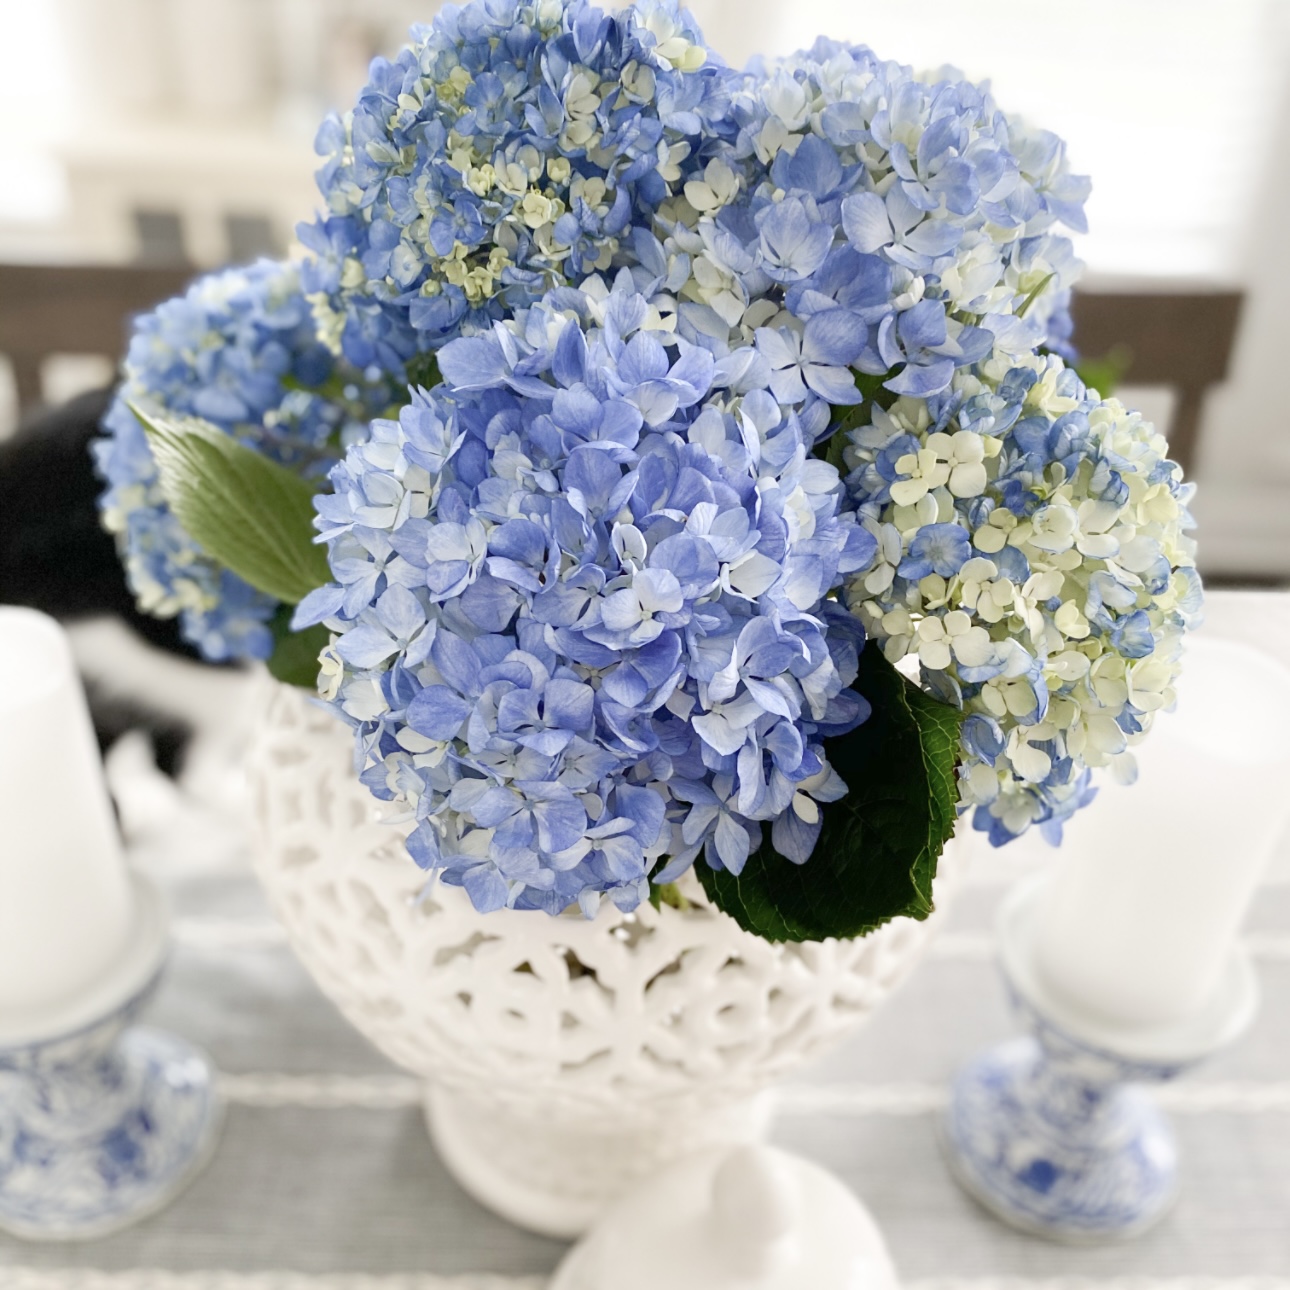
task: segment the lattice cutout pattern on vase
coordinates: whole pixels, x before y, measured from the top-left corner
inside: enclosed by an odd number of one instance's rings
[[[875,1010],[908,975],[940,920],[961,859],[954,842],[947,848],[936,884],[937,912],[924,924],[902,918],[860,941],[772,947],[706,905],[695,879],[685,889],[695,908],[645,907],[625,915],[606,902],[595,919],[506,911],[480,916],[461,890],[430,882],[405,854],[401,826],[382,821],[384,810],[353,774],[351,732],[299,690],[273,683],[248,763],[253,795],[256,869],[301,961],[353,1025],[394,1062],[468,1102],[584,1126],[598,1118],[627,1132],[666,1117],[700,1117],[759,1092],[827,1048]]]

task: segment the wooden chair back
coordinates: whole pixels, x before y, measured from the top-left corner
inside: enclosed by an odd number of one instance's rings
[[[1201,407],[1206,389],[1227,375],[1242,300],[1238,292],[1128,292],[1088,290],[1076,293],[1073,307],[1076,341],[1082,353],[1096,358],[1122,346],[1130,359],[1124,380],[1137,384],[1168,384],[1178,393],[1170,439],[1172,455],[1188,469],[1194,461]],[[0,265],[0,350],[13,365],[21,412],[30,410],[41,398],[41,365],[52,353],[99,354],[116,360],[124,353],[130,316],[182,291],[194,271],[186,267]]]
[[[25,413],[41,402],[41,371],[44,361],[53,354],[101,355],[116,360],[123,356],[127,344],[129,318],[182,291],[195,272],[189,267],[0,264],[0,351],[12,364],[20,411]]]
[[[1125,292],[1088,290],[1075,292],[1072,309],[1075,325],[1074,340],[1081,353],[1096,358],[1122,348],[1128,363],[1122,380],[1137,385],[1165,385],[1175,390],[1176,398],[1169,435],[1170,456],[1190,472],[1196,460],[1201,411],[1207,388],[1227,378],[1243,297],[1238,291]]]

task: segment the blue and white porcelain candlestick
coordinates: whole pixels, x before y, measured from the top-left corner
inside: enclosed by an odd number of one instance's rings
[[[136,910],[135,937],[124,959],[74,1006],[37,1029],[19,1029],[12,1018],[0,1018],[0,1230],[29,1240],[81,1240],[105,1235],[155,1213],[176,1196],[211,1156],[221,1118],[211,1064],[201,1051],[177,1036],[133,1025],[158,983],[166,953],[166,926],[160,898],[147,883],[135,882]]]
[[[100,1236],[156,1211],[178,1192],[210,1154],[220,1113],[209,1063],[199,1051],[178,1038],[132,1026],[160,977],[167,950],[166,917],[153,885],[129,873],[117,840],[89,717],[65,636],[54,621],[28,610],[0,607],[0,669],[11,681],[0,697],[0,1086],[0,1230],[29,1239],[68,1240]]]
[[[969,1193],[1004,1221],[1033,1234],[1061,1241],[1094,1242],[1136,1235],[1162,1218],[1178,1191],[1178,1155],[1172,1128],[1145,1086],[1173,1079],[1233,1041],[1249,1024],[1257,1010],[1258,983],[1246,954],[1234,949],[1213,999],[1200,1013],[1165,1025],[1135,1025],[1095,1018],[1052,991],[1034,962],[1035,912],[1048,875],[1021,884],[1005,902],[998,924],[1002,967],[1015,1009],[1032,1034],[988,1051],[963,1068],[954,1081],[941,1138],[954,1175]]]

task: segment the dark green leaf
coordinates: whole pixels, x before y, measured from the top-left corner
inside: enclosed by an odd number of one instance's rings
[[[326,380],[319,384],[306,384],[291,373],[284,374],[281,381],[283,388],[290,391],[298,391],[317,396],[329,403],[342,404],[346,401],[346,388],[350,383],[350,379],[338,370],[333,370]]]
[[[888,410],[899,396],[884,388],[883,383],[892,373],[875,374],[863,373],[853,369],[852,373],[862,400],[854,405],[832,406],[830,420],[832,428],[828,435],[815,444],[814,455],[829,462],[844,476],[848,473],[842,456],[848,441],[848,432],[870,422],[873,404]]]
[[[289,605],[282,605],[269,623],[274,640],[274,649],[267,662],[268,671],[279,681],[313,691],[316,689],[319,668],[318,655],[330,643],[330,632],[321,625],[316,625],[299,632],[290,631],[290,622],[293,610]]]
[[[933,698],[900,675],[873,641],[863,651],[855,689],[873,705],[870,719],[851,733],[825,742],[828,759],[850,788],[843,800],[822,805],[823,827],[815,850],[805,865],[796,865],[778,854],[769,843],[769,830],[739,876],[709,868],[701,857],[695,866],[708,897],[747,930],[774,942],[860,937],[899,915],[923,920],[932,910],[931,886],[939,856],[954,827],[956,796],[955,770],[959,754],[960,711]]]
[[[437,362],[437,356],[432,353],[419,353],[405,363],[406,382],[409,387],[431,389],[440,384],[441,378]]]
[[[843,478],[848,473],[844,457],[844,453],[849,441],[846,431],[850,427],[838,423],[829,437],[816,445],[815,454],[834,467]]]
[[[313,497],[320,489],[203,421],[153,416],[133,407],[147,434],[158,470],[161,489],[173,514],[206,555],[263,592],[291,605],[330,579],[325,552],[313,542]]]
[[[860,372],[853,369],[856,385],[863,397],[864,404],[842,410],[844,414],[857,412],[866,404],[876,403],[884,409],[889,409],[899,396],[894,392],[885,388],[885,382],[893,375],[894,369],[878,374]],[[865,415],[857,424],[867,422],[869,417]]]

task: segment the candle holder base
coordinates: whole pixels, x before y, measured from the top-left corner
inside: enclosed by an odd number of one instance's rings
[[[954,1080],[949,1108],[942,1124],[942,1144],[957,1181],[983,1206],[1014,1227],[1049,1239],[1071,1242],[1095,1242],[1138,1235],[1160,1219],[1176,1199],[1178,1188],[1177,1149],[1170,1125],[1149,1094],[1115,1082],[1095,1088],[1059,1069],[1038,1040],[1025,1038],[997,1047],[970,1063]],[[1057,1083],[1068,1086],[1056,1094]]]
[[[941,1143],[957,1182],[996,1216],[1023,1231],[1061,1242],[1095,1242],[1135,1236],[1165,1215],[1178,1192],[1178,1153],[1170,1123],[1142,1085],[1170,1081],[1230,1042],[1248,1025],[1257,1007],[1257,983],[1246,956],[1235,954],[1218,993],[1203,1014],[1165,1025],[1133,1027],[1083,1017],[1067,1002],[1051,996],[1033,965],[1030,915],[1043,881],[1022,884],[1006,901],[999,920],[1000,958],[1015,1009],[1032,1035],[988,1051],[964,1067],[955,1079],[941,1130]]]
[[[122,979],[129,989],[96,1020],[52,1036],[0,1039],[0,1230],[21,1238],[46,1241],[93,1239],[127,1226],[159,1210],[187,1185],[212,1154],[222,1114],[211,1065],[201,1050],[170,1034],[131,1025],[157,986],[164,952],[164,929],[155,899],[149,903]]]

